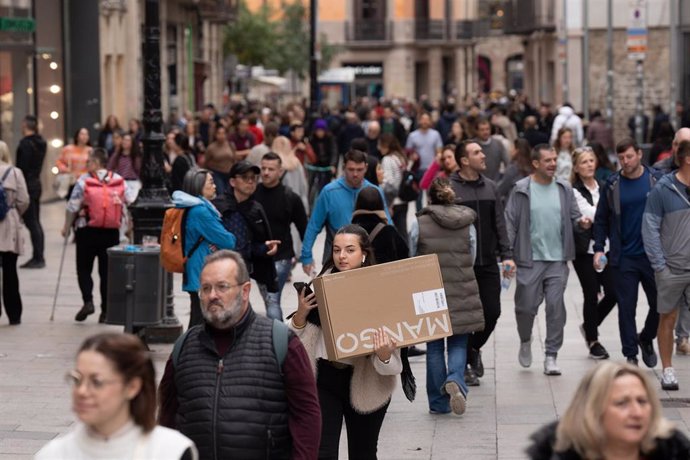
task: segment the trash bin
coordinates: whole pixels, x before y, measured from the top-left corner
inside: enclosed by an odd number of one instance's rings
[[[125,332],[132,332],[133,326],[144,326],[158,323],[163,316],[164,306],[164,282],[165,272],[159,261],[160,251],[159,247],[144,247],[140,245],[114,246],[108,249],[108,283],[106,324],[119,325],[125,325]]]

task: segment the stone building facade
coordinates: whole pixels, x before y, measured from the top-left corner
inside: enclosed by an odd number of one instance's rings
[[[175,110],[180,114],[185,110],[198,110],[207,102],[220,103],[224,88],[223,49],[223,26],[232,19],[234,12],[233,2],[226,0],[161,0],[160,5],[161,45],[161,103],[164,116]],[[111,7],[101,9],[100,24],[101,120],[113,113],[122,122],[132,118],[140,118],[143,110],[142,29],[144,18],[144,0],[123,0],[119,2],[108,2]]]

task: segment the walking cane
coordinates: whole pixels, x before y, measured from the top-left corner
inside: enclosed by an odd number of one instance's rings
[[[57,282],[55,290],[54,298],[50,317],[50,321],[54,321],[54,316],[59,290],[64,261],[67,245],[68,245],[69,233],[64,237],[61,259],[59,267]]]

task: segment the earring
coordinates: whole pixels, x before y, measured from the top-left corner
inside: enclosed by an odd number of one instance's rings
[[[365,262],[366,258],[366,256],[363,256],[362,260],[362,264]]]

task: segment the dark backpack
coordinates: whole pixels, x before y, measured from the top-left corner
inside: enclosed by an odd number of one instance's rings
[[[10,166],[3,175],[0,181],[0,221],[3,221],[11,208],[11,207],[7,201],[7,194],[4,188],[4,182],[10,173],[14,168]]]
[[[406,169],[402,171],[402,176],[400,184],[398,191],[398,196],[402,201],[407,202],[415,201],[419,197],[420,191],[419,183],[416,179],[414,173],[410,169],[406,168]]]

